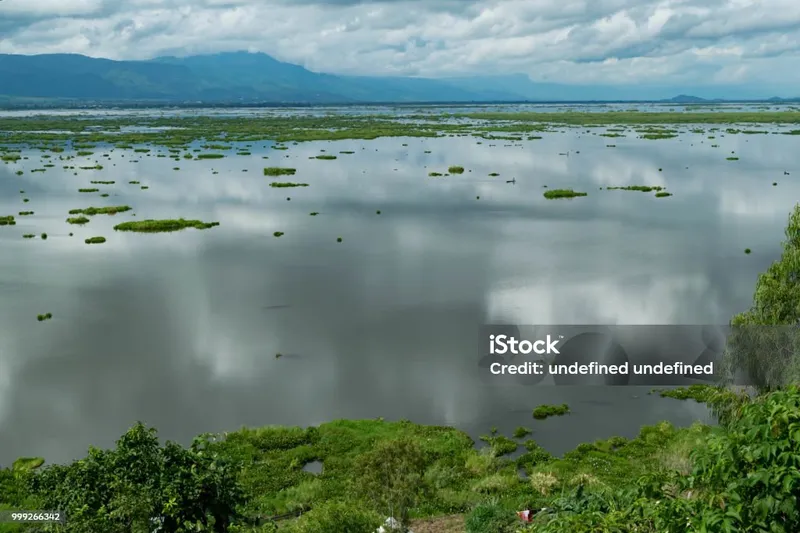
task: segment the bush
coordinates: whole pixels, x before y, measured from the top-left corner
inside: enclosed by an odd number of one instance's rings
[[[334,502],[328,502],[313,509],[304,515],[288,528],[287,532],[297,533],[371,533],[383,524],[384,520],[381,516],[374,512],[366,510],[360,505],[350,503]]]
[[[516,529],[518,519],[515,513],[501,507],[495,503],[487,503],[476,506],[467,517],[465,525],[467,533],[513,533]]]

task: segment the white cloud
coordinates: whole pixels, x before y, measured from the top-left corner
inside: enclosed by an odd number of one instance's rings
[[[782,72],[784,86],[800,82],[799,69],[786,68],[800,59],[800,3],[795,0],[554,0],[385,0],[381,1],[195,0],[4,0],[0,5],[0,53],[43,53],[66,52],[116,59],[143,59],[166,54],[178,55],[239,50],[262,51],[277,58],[323,72],[369,75],[393,74],[435,76],[476,73],[489,74],[523,72],[538,80],[578,83],[690,83],[703,82],[760,84],[774,82],[775,72]]]

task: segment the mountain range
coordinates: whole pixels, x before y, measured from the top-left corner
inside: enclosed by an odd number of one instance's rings
[[[0,103],[43,100],[68,100],[86,102],[157,102],[177,104],[207,103],[276,104],[326,104],[450,102],[597,101],[667,100],[681,103],[707,101],[721,96],[727,100],[764,100],[769,95],[757,94],[757,89],[731,86],[724,88],[725,95],[713,94],[719,87],[682,87],[651,85],[575,85],[533,82],[527,75],[485,76],[442,78],[346,76],[313,72],[301,66],[283,62],[263,53],[229,52],[224,53],[183,57],[162,57],[140,61],[120,61],[69,54],[22,55],[0,54]]]

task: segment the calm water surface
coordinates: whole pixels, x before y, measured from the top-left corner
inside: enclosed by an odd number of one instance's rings
[[[704,406],[649,396],[641,388],[572,388],[491,386],[476,377],[474,334],[484,322],[536,324],[721,324],[750,304],[757,275],[778,257],[788,214],[800,195],[796,136],[684,134],[670,141],[599,137],[579,128],[521,143],[455,138],[302,143],[282,152],[256,142],[251,155],[181,162],[116,149],[108,160],[96,154],[67,164],[86,167],[98,159],[103,171],[66,171],[53,153],[55,167],[39,174],[39,151],[16,164],[0,165],[0,215],[36,211],[0,233],[0,464],[28,454],[59,462],[81,457],[89,445],[108,446],[138,419],[155,426],[162,437],[186,442],[198,433],[269,424],[310,425],[338,418],[407,418],[417,422],[455,425],[475,436],[494,426],[505,433],[520,425],[539,428],[533,437],[557,454],[579,443],[615,435],[634,436],[641,425],[668,419],[680,425],[709,418]],[[222,222],[211,230],[152,235],[114,233],[111,226],[126,219],[182,217]],[[135,215],[96,216],[83,228],[64,223],[70,208],[130,204]],[[299,172],[286,180],[309,183],[308,188],[274,189],[262,172],[264,166],[292,166]],[[535,423],[530,412],[538,404],[569,402],[573,415]],[[598,190],[623,185],[665,185],[675,196],[658,200],[652,193]],[[542,197],[545,185],[589,192],[586,198],[549,202]],[[116,186],[98,186],[112,196],[77,193],[92,180],[116,180]],[[469,171],[459,176],[428,178],[428,171],[446,172],[448,165],[462,165]],[[107,244],[88,246],[82,241],[97,234],[108,238]],[[335,161],[308,159],[322,150],[339,155]],[[21,234],[48,232],[49,240],[23,240]],[[53,312],[52,321],[38,323],[36,314]],[[725,161],[734,150],[740,161]],[[127,182],[138,179],[148,190]]]

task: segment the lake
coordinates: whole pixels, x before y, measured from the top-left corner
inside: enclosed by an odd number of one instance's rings
[[[602,138],[600,128],[563,128],[523,142],[456,137],[302,142],[277,151],[270,142],[249,142],[251,155],[179,162],[150,153],[104,149],[66,164],[103,164],[103,170],[66,170],[52,153],[55,166],[41,173],[40,150],[22,152],[30,159],[0,165],[0,216],[35,211],[0,231],[0,465],[20,456],[41,456],[54,463],[83,457],[89,445],[107,447],[138,419],[156,427],[162,437],[186,443],[196,434],[272,424],[311,425],[338,418],[387,418],[456,426],[476,437],[495,427],[506,435],[519,425],[535,428],[533,439],[559,455],[579,443],[615,435],[634,436],[641,425],[666,420],[682,425],[711,419],[703,405],[661,398],[640,387],[497,387],[475,377],[475,332],[486,322],[533,324],[721,324],[750,305],[757,276],[779,257],[788,214],[800,196],[795,136],[688,133],[685,127],[676,139]],[[180,217],[220,222],[220,227],[167,234],[138,234],[112,231],[123,220]],[[70,209],[107,205],[131,205],[130,213],[94,216],[84,227],[64,223]],[[302,188],[271,188],[262,168],[269,166],[296,167],[297,174],[284,180],[310,184]],[[572,415],[534,422],[530,411],[541,403],[569,403]],[[674,195],[658,199],[651,193],[599,190],[607,186],[661,185]],[[543,191],[570,187],[589,196],[567,200],[546,200]],[[464,174],[433,178],[428,172],[446,173],[451,164],[465,167]],[[108,242],[89,246],[83,239],[104,235]],[[309,159],[324,152],[339,157],[332,161]],[[95,186],[110,197],[76,191]],[[44,233],[49,239],[23,239],[20,235]],[[36,315],[48,312],[53,320],[37,322]],[[117,182],[113,185],[89,185],[90,180]]]

